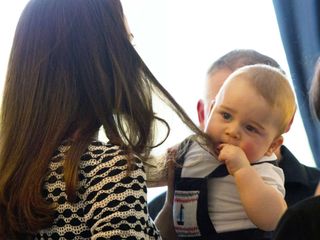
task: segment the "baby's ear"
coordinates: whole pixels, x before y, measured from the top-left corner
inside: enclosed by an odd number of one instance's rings
[[[275,139],[273,141],[270,146],[265,155],[267,156],[271,156],[274,152],[275,153],[278,148],[281,147],[281,146],[283,142],[283,138],[284,137],[280,136]]]
[[[284,132],[285,133],[289,131],[294,119],[296,111],[295,111],[289,123]]]

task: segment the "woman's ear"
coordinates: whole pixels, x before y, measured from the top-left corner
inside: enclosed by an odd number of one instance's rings
[[[278,136],[280,137],[275,138],[268,149],[265,155],[267,156],[271,156],[274,152],[275,153],[278,148],[280,148],[283,143],[283,136]]]

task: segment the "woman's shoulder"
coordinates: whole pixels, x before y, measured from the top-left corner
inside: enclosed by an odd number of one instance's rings
[[[99,159],[109,156],[107,157],[111,158],[119,155],[124,156],[127,154],[122,150],[121,151],[120,147],[109,142],[104,142],[96,140],[94,141],[92,141],[88,146],[84,154],[82,155],[81,160],[86,161],[86,160]]]
[[[114,196],[116,199],[120,188],[123,192],[134,188],[143,189],[145,182],[145,174],[142,162],[138,160],[134,161],[132,169],[129,172],[128,156],[127,152],[123,150],[120,146],[110,143],[106,143],[99,141],[94,141],[90,143],[85,152],[81,157],[79,172],[80,188],[79,192],[82,193],[84,198],[86,197],[90,198],[97,195],[106,195],[100,192],[101,188],[105,192],[109,192],[109,197]]]
[[[118,145],[113,144],[109,142],[105,142],[97,140],[93,140],[88,146],[86,152],[90,152],[96,156],[98,156],[102,154],[122,154],[120,153],[124,154],[123,152]]]
[[[87,161],[96,159],[97,160],[102,160],[106,161],[110,160],[114,158],[121,159],[126,159],[128,155],[128,154],[124,149],[117,145],[113,144],[109,142],[104,142],[96,140],[93,140],[88,146],[86,150],[83,154],[81,158],[82,161]]]
[[[128,153],[119,146],[111,143],[110,142],[106,143],[101,141],[94,141],[89,144],[84,154],[81,155],[80,169],[84,170],[85,173],[90,173],[88,172],[94,171],[96,176],[99,172],[102,168],[105,171],[109,169],[127,170],[128,158]],[[137,159],[135,159],[135,164],[139,165],[142,163]]]

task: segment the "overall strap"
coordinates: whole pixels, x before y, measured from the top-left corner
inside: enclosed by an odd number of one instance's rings
[[[207,177],[208,178],[213,178],[224,177],[229,175],[229,173],[225,164],[220,164],[217,168],[212,171]],[[272,160],[274,161],[266,161],[254,163],[249,164],[252,165],[250,166],[257,165],[265,163],[268,163],[273,165],[278,166],[278,161],[276,160]]]
[[[232,234],[222,235],[217,233],[211,221],[208,210],[208,196],[207,181],[211,178],[218,178],[228,176],[229,173],[225,164],[221,164],[208,175],[202,178],[191,178],[193,177],[180,178],[185,160],[185,156],[194,141],[190,138],[187,138],[180,144],[176,160],[179,166],[175,167],[175,199],[174,201],[177,207],[178,213],[176,217],[177,221],[176,231],[180,231],[178,239],[207,239],[209,240],[234,239],[234,234],[238,234],[242,236],[245,232],[246,237],[257,231],[260,234],[265,234],[265,232],[257,229],[241,232],[243,231],[237,231]],[[196,216],[196,225],[192,224],[190,229],[189,226],[184,220],[188,219],[188,218],[185,214],[187,210],[196,208],[197,209],[192,216]],[[192,236],[192,234],[183,232],[188,231],[194,227],[196,227],[198,232],[201,236],[196,234]],[[277,161],[266,161],[252,164],[251,165],[261,164],[266,162],[277,166]],[[193,198],[197,199],[195,203],[196,205],[191,206],[188,202],[194,202]],[[257,240],[261,238],[253,238]],[[189,214],[189,220],[191,215]]]
[[[208,175],[207,178],[213,178],[224,177],[229,175],[229,173],[225,164],[221,164]]]
[[[182,178],[181,176],[183,167],[185,160],[185,156],[194,140],[188,138],[182,142],[178,150],[178,155],[176,159],[178,165],[175,169],[175,195],[174,206],[177,206],[177,210],[174,210],[174,213],[179,213],[175,216],[177,224],[175,227],[178,234],[178,239],[189,239],[198,240],[214,239],[217,234],[211,221],[208,212],[207,177],[199,178],[186,177]],[[190,216],[185,214],[191,210],[189,209],[195,209],[194,215]],[[191,217],[195,219],[195,222],[191,220],[191,225],[189,225]],[[187,220],[187,223],[181,220]],[[193,229],[195,229],[193,233]]]
[[[271,164],[275,166],[280,166],[278,164],[278,160],[273,160],[269,161],[265,161],[253,163],[250,165],[256,165],[260,164],[267,163]]]
[[[222,233],[217,233],[217,236],[219,240],[235,240],[233,239],[242,240],[271,240],[272,238],[272,231],[264,231],[260,229],[246,229],[244,230],[234,231]],[[225,164],[221,164],[208,175],[207,178],[215,178],[224,177],[229,175],[229,173]],[[266,161],[254,163],[250,164],[252,165],[256,165],[264,163],[268,163],[273,165],[278,166],[278,161],[276,160],[272,160],[274,161]]]

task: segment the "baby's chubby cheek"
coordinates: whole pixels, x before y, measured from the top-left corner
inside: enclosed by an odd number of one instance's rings
[[[246,142],[247,143],[242,143],[241,146],[239,146],[244,152],[246,155],[248,159],[251,163],[258,160],[257,157],[258,152],[256,151],[257,147],[254,143],[250,143]]]

